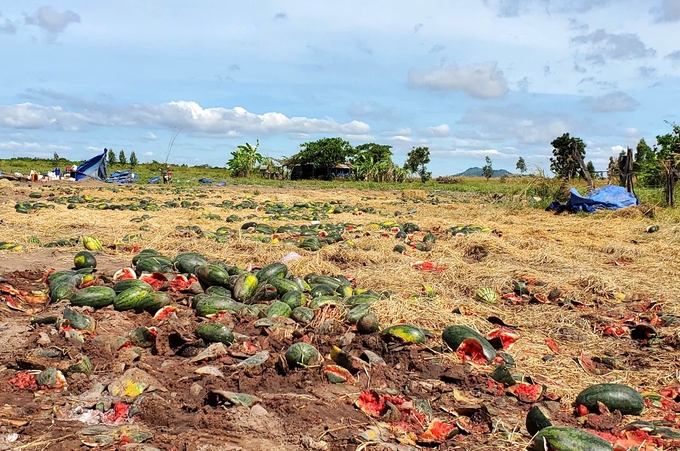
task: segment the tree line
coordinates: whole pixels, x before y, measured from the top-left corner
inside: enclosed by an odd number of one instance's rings
[[[263,166],[268,171],[275,170],[275,167],[292,167],[298,165],[310,165],[318,169],[325,169],[330,176],[332,168],[342,164],[348,164],[352,166],[353,176],[358,180],[381,182],[403,182],[409,175],[417,174],[424,183],[432,177],[426,166],[430,161],[430,152],[428,147],[415,147],[408,153],[407,158],[403,166],[396,165],[392,160],[393,154],[391,146],[377,143],[367,143],[356,146],[352,146],[349,142],[339,137],[323,138],[301,144],[299,152],[294,155],[277,159],[263,156],[259,151],[259,140],[255,146],[248,143],[244,145],[239,145],[235,151],[231,153],[232,158],[226,163],[231,175],[235,177],[248,177],[258,168]]]
[[[131,152],[128,160],[124,151],[121,149],[117,158],[116,153],[112,150],[109,150],[107,157],[107,163],[109,167],[117,164],[123,166],[129,165],[131,169],[138,165],[138,160],[134,151]]]

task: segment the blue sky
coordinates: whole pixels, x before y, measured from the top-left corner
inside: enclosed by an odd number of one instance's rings
[[[643,137],[650,143],[671,129],[664,121],[677,121],[680,93],[680,0],[456,0],[446,1],[346,0],[342,2],[288,1],[235,2],[214,0],[180,1],[168,0],[66,1],[45,4],[24,0],[3,0],[0,9],[0,157],[59,155],[81,160],[106,147],[134,151],[141,161],[165,161],[173,131],[178,134],[168,160],[175,163],[224,165],[237,145],[259,139],[261,153],[274,157],[296,154],[300,143],[328,136],[341,136],[355,145],[371,142],[393,145],[394,161],[401,164],[413,146],[429,146],[432,158],[429,168],[436,175],[453,174],[484,163],[484,156],[491,156],[494,167],[513,170],[519,155],[533,168],[548,168],[552,140],[567,131],[587,142],[586,158],[602,171],[610,157]]]

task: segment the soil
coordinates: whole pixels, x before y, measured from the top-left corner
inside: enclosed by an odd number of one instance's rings
[[[526,449],[531,439],[523,422],[532,405],[543,405],[555,424],[579,427],[614,441],[632,439],[621,427],[637,419],[654,420],[677,431],[680,398],[675,391],[680,343],[674,242],[664,231],[638,241],[637,265],[612,266],[601,261],[620,258],[628,249],[601,245],[615,241],[602,226],[583,234],[582,217],[565,218],[558,240],[546,242],[543,211],[532,220],[486,212],[476,197],[461,196],[457,205],[395,205],[394,194],[376,193],[378,207],[423,213],[416,220],[430,229],[476,221],[510,231],[506,234],[476,234],[453,238],[438,232],[434,252],[394,253],[391,235],[356,235],[356,248],[331,245],[318,253],[304,252],[288,265],[292,272],[346,273],[357,277],[357,287],[394,290],[397,295],[375,306],[381,323],[412,323],[433,331],[427,344],[386,343],[378,333],[362,335],[328,308],[307,327],[284,321],[265,328],[252,318],[227,315],[216,320],[232,329],[236,338],[230,347],[209,347],[193,333],[201,322],[191,307],[192,294],[169,292],[178,315],[159,321],[147,313],[71,307],[96,319],[96,329],[79,340],[54,324],[32,324],[34,318],[61,318],[69,301],[52,302],[42,296],[49,290],[44,281],[48,271],[71,269],[74,253],[83,247],[43,248],[27,239],[34,236],[45,243],[58,238],[77,238],[85,233],[102,238],[107,249],[97,255],[96,284],[109,284],[115,271],[129,266],[132,253],[149,246],[169,255],[195,250],[230,264],[266,264],[286,256],[292,250],[238,237],[228,244],[178,235],[175,227],[196,224],[209,231],[225,224],[200,217],[203,209],[226,216],[227,210],[201,198],[201,209],[151,211],[149,230],[139,245],[122,241],[124,236],[138,232],[141,212],[85,209],[66,210],[66,205],[21,216],[10,207],[34,188],[21,186],[6,198],[0,233],[5,241],[20,240],[25,250],[0,254],[0,449],[86,450],[94,449],[262,451],[266,450],[375,451]],[[442,346],[440,331],[450,324],[467,324],[484,333],[502,324],[522,335],[515,348],[487,364],[472,365]],[[601,382],[622,382],[648,394],[644,414],[639,418],[614,412],[576,414],[572,401],[584,387]],[[537,403],[522,402],[489,376],[503,360],[514,376],[547,388]],[[492,307],[474,300],[475,290],[485,285],[507,295],[515,280],[547,279],[548,285],[529,283],[532,296],[510,296]],[[314,345],[325,362],[305,368],[289,368],[283,355],[291,344],[303,341]],[[324,366],[333,364],[334,345],[353,358],[347,366],[353,374],[345,383],[330,383]],[[56,368],[66,375],[65,388],[20,386],[46,368]],[[294,190],[269,190],[264,196],[275,201],[346,197],[342,192],[300,193]],[[634,341],[627,330],[635,321],[655,326],[660,334]],[[130,341],[129,333],[141,327],[154,328],[155,340],[147,345]],[[408,261],[427,259],[452,269],[432,272],[415,270]],[[678,450],[678,440],[644,437],[645,431],[637,430],[634,438]],[[125,202],[150,194],[135,186],[108,203]],[[423,432],[439,420],[452,434],[429,439]],[[216,198],[244,199],[246,188],[206,193]],[[240,362],[263,350],[270,355],[261,365],[245,366]],[[69,369],[87,355],[93,370],[87,375]],[[369,364],[360,356],[370,350],[385,364]],[[546,301],[555,287],[566,293],[551,304]],[[643,227],[619,224],[630,236]],[[351,212],[341,214],[343,222],[358,220]],[[587,246],[572,243],[572,234],[586,240]],[[209,350],[216,350],[212,356],[198,361],[196,357]],[[660,257],[671,263],[661,268],[653,265]],[[352,193],[356,204],[367,193]],[[427,285],[436,295],[421,294]],[[92,185],[99,197],[104,187]],[[383,220],[375,214],[364,222]]]

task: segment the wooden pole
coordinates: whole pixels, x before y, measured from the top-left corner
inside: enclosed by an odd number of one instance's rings
[[[634,168],[634,161],[632,149],[629,147],[627,148],[626,163],[626,187],[627,191],[634,195],[635,195],[633,182]]]
[[[585,164],[578,148],[578,142],[575,140],[573,140],[572,147],[572,158],[579,166],[588,184],[588,192],[592,192],[595,188],[593,180],[590,173],[587,168]]]

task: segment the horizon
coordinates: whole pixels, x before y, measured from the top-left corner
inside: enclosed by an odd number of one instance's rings
[[[585,161],[592,160],[597,171],[606,170],[608,159],[643,138],[652,146],[657,136],[669,133],[680,96],[680,45],[669,39],[680,23],[680,0],[631,1],[579,0],[565,4],[552,0],[479,0],[446,4],[429,0],[410,5],[377,0],[368,4],[353,0],[333,6],[273,0],[237,6],[208,0],[190,6],[182,2],[152,0],[141,5],[128,1],[103,4],[74,0],[54,4],[9,0],[0,7],[0,40],[7,63],[0,79],[5,87],[0,94],[0,157],[51,157],[54,152],[72,160],[85,160],[106,148],[136,154],[140,162],[165,161],[170,141],[177,136],[168,159],[176,164],[224,166],[238,145],[259,140],[261,154],[277,158],[297,153],[300,143],[338,135],[355,146],[369,141],[392,146],[394,162],[401,166],[412,147],[429,146],[433,176],[458,174],[491,158],[494,168],[513,172],[519,156],[524,158],[531,173],[538,167],[548,171],[552,140],[566,132],[583,139],[587,146]]]

